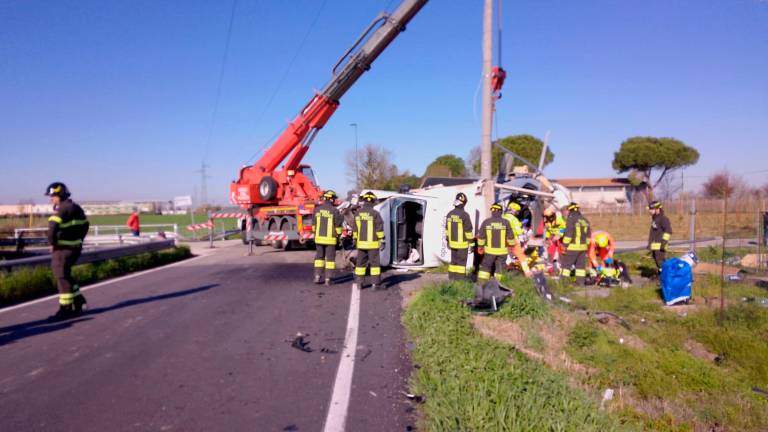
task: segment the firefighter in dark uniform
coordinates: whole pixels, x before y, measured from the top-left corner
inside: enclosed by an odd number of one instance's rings
[[[49,317],[49,321],[60,321],[75,317],[81,314],[87,302],[72,277],[72,268],[80,256],[84,239],[89,229],[89,223],[81,207],[69,199],[70,193],[65,184],[58,182],[54,182],[48,186],[45,194],[50,197],[56,213],[49,218],[48,239],[51,248],[52,262],[52,271],[58,287],[59,295],[59,309],[56,314]]]
[[[373,208],[377,197],[370,190],[359,197],[363,203],[355,217],[355,224],[353,235],[356,242],[357,253],[354,271],[354,284],[361,289],[365,279],[367,269],[370,268],[370,274],[372,281],[372,288],[376,290],[381,287],[381,271],[379,250],[385,246],[383,221],[380,214]]]
[[[671,224],[668,218],[664,213],[662,204],[658,201],[653,201],[647,206],[652,219],[649,235],[648,247],[660,273],[666,254],[672,233]]]
[[[339,236],[341,235],[343,218],[335,206],[337,196],[334,191],[328,190],[322,195],[320,204],[315,208],[314,225],[314,239],[316,246],[316,253],[314,261],[314,282],[320,284],[324,279],[325,285],[331,285],[331,277],[336,267],[335,263],[336,251]]]
[[[446,229],[445,233],[448,246],[451,252],[451,261],[449,267],[449,280],[460,280],[466,278],[466,267],[468,255],[468,249],[474,245],[473,226],[469,215],[464,209],[467,202],[467,196],[463,193],[458,193],[455,198],[454,205],[454,209],[449,212],[446,217]]]
[[[562,268],[561,272],[562,276],[569,278],[575,273],[577,283],[583,285],[585,282],[587,271],[587,254],[591,233],[590,225],[580,212],[580,206],[576,203],[572,202],[567,207],[568,213],[565,231],[563,235],[562,242],[566,250],[562,258]],[[571,270],[575,267],[575,271]]]
[[[491,276],[505,268],[507,255],[512,254],[517,257],[526,276],[530,276],[531,272],[527,263],[527,259],[514,234],[510,222],[502,217],[503,206],[495,202],[490,208],[491,216],[482,223],[478,231],[477,239],[478,253],[483,256],[477,278],[479,284],[483,284],[489,280]]]

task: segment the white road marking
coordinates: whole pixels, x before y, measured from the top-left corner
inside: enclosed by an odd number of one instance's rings
[[[166,265],[127,275],[90,285],[81,288],[80,291],[82,292],[103,286],[133,278],[158,271],[181,265],[187,263],[201,259],[212,255],[208,254],[198,256]],[[20,304],[0,309],[0,314],[25,307],[51,300],[58,299],[58,293],[50,296],[34,300]]]
[[[325,432],[345,432],[347,415],[349,406],[357,345],[360,305],[360,289],[353,283],[351,295],[349,312],[344,347],[340,357],[340,361],[335,380],[328,412],[323,430]]]

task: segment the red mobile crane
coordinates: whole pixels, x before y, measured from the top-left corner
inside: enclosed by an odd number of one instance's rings
[[[311,167],[300,162],[319,131],[332,116],[339,104],[339,100],[370,67],[373,62],[399,34],[428,0],[404,0],[392,14],[380,13],[355,42],[341,57],[332,70],[332,78],[320,92],[316,94],[254,165],[241,168],[238,180],[230,184],[230,200],[248,211],[246,217],[251,233],[247,238],[254,240],[272,240],[275,247],[287,247],[290,241],[297,240],[303,242],[311,238],[314,205],[321,195],[321,190],[316,183]],[[282,168],[277,169],[283,160],[287,160]]]

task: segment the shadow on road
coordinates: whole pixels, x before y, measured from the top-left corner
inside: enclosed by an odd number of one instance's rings
[[[398,273],[386,277],[382,282],[384,287],[389,288],[400,283],[410,281],[421,277],[421,273]]]
[[[0,328],[0,346],[12,343],[18,340],[27,338],[42,334],[53,332],[69,328],[76,324],[94,319],[95,315],[141,304],[175,298],[194,294],[202,292],[218,286],[218,284],[210,284],[195,288],[158,295],[142,298],[133,299],[120,302],[110,306],[90,309],[78,318],[67,321],[54,323],[50,323],[45,319],[36,320]]]

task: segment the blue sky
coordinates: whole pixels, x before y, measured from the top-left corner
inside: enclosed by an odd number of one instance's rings
[[[80,200],[115,199],[169,199],[175,195],[200,194],[200,176],[195,172],[204,158],[210,166],[208,193],[212,201],[226,203],[229,183],[244,164],[326,83],[333,63],[377,13],[398,3],[390,0],[237,0],[226,61],[221,75],[232,1],[55,1],[6,0],[0,3],[0,202],[11,203],[31,198],[41,203],[44,187],[52,180],[66,181]],[[549,130],[556,161],[547,168],[551,177],[613,176],[609,161],[623,139],[636,135],[673,136],[701,150],[701,161],[685,173],[695,183],[721,168],[744,172],[746,180],[759,185],[768,182],[768,25],[768,2],[756,0],[603,0],[587,2],[532,0],[503,2],[503,62],[509,76],[497,115],[499,136],[526,132],[541,137]],[[480,140],[481,0],[432,0],[341,101],[341,106],[317,138],[305,161],[313,165],[322,186],[345,192],[350,186],[344,172],[344,158],[354,145],[353,121],[359,125],[359,144],[373,143],[388,148],[399,167],[421,174],[428,163],[441,154],[452,153],[465,157]],[[220,75],[219,107],[214,117]]]

